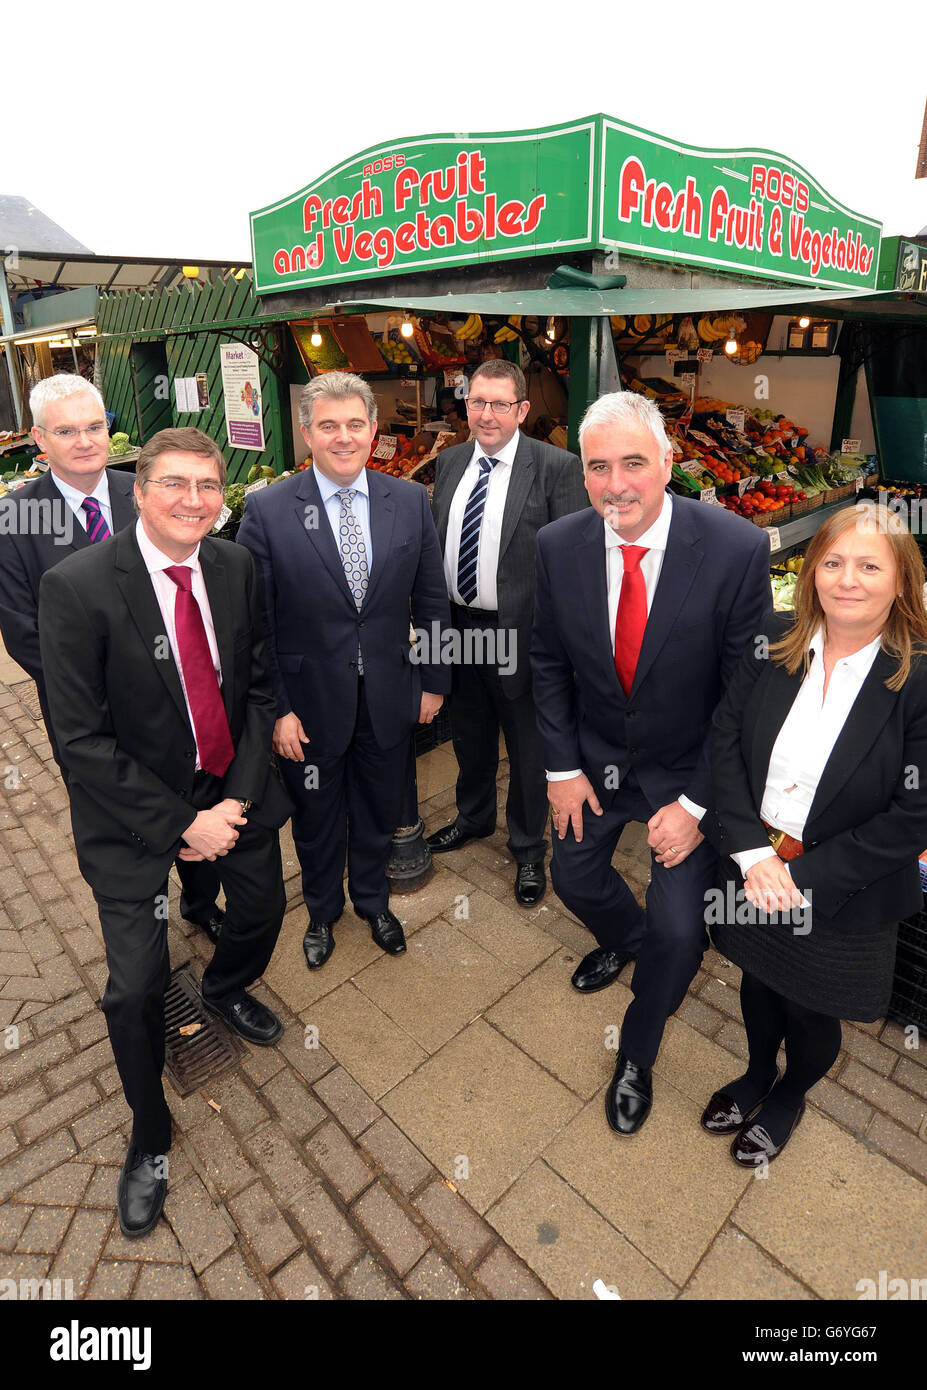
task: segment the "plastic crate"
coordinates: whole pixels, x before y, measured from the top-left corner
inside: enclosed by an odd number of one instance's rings
[[[446,702],[439,711],[430,725],[416,726],[414,735],[415,743],[415,757],[420,756],[438,746],[451,740],[452,736],[449,711]]]
[[[913,1024],[927,1030],[927,912],[922,911],[899,923],[897,952],[892,996],[888,1010],[888,1017],[905,1024]]]

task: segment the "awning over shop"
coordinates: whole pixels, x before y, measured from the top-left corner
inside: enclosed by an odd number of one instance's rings
[[[71,319],[38,327],[22,329],[12,334],[0,335],[0,343],[13,343],[25,345],[38,341],[45,341],[63,336],[68,336],[72,331],[94,326],[94,318],[85,316],[80,318]]]
[[[457,316],[473,313],[490,316],[526,315],[571,317],[577,316],[702,313],[766,307],[781,312],[794,308],[808,309],[823,317],[833,316],[830,311],[844,300],[856,304],[869,299],[883,300],[892,297],[863,290],[828,291],[818,294],[797,286],[773,289],[733,284],[729,288],[715,287],[708,289],[669,288],[596,290],[580,288],[536,289],[471,294],[463,292],[442,296],[341,301],[333,300],[331,305],[339,311],[408,311],[426,315],[442,313]]]

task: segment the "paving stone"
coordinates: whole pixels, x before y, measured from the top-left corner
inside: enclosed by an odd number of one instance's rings
[[[142,1262],[171,1263],[184,1263],[185,1257],[183,1249],[167,1221],[162,1218],[148,1235],[142,1239],[133,1239],[123,1235],[117,1221],[114,1225],[103,1252],[103,1258],[110,1260],[133,1260]],[[99,1169],[108,1175],[111,1196],[110,1209],[115,1211],[118,1170]]]
[[[289,1205],[289,1209],[325,1268],[335,1280],[362,1252],[364,1248],[357,1234],[322,1187],[318,1186],[301,1192]]]
[[[315,1083],[312,1088],[351,1136],[355,1138],[383,1113],[343,1067],[336,1067]]]
[[[855,1134],[860,1135],[864,1133],[873,1113],[871,1106],[846,1090],[841,1086],[825,1075],[808,1093],[809,1101]]]
[[[62,998],[71,993],[84,989],[84,980],[64,953],[46,960],[42,966],[42,978],[51,990],[53,998]]]
[[[867,1144],[873,1144],[884,1154],[895,1161],[904,1165],[927,1182],[927,1141],[882,1115],[876,1115],[865,1136]]]
[[[109,1261],[104,1259],[99,1263],[88,1288],[85,1298],[89,1301],[116,1301],[129,1299],[140,1267],[138,1263],[131,1261]]]
[[[3,1260],[2,1271],[2,1277],[10,1279],[19,1280],[46,1279],[52,1261],[49,1255],[24,1253],[22,1254],[10,1254]],[[52,1292],[50,1288],[46,1294],[50,1298]]]
[[[391,898],[391,909],[403,925],[407,939],[424,924],[430,922],[446,913],[450,913],[452,920],[454,908],[458,899],[473,892],[473,884],[442,863],[443,856],[439,856],[435,863],[433,876],[422,888],[413,893],[403,895],[394,893]]]
[[[98,1087],[106,1096],[116,1096],[122,1092],[122,1084],[115,1061],[96,1075],[95,1080]]]
[[[894,1050],[883,1044],[854,1025],[844,1023],[842,1029],[842,1049],[869,1068],[884,1076],[889,1074],[897,1059]]]
[[[105,949],[101,933],[89,927],[83,927],[63,934],[63,939],[67,947],[79,964],[85,964],[91,961],[98,960],[105,956]]]
[[[299,901],[285,916],[274,954],[264,976],[264,983],[274,991],[292,1013],[301,1015],[320,997],[329,993],[382,955],[381,951],[372,940],[369,925],[357,918],[349,908],[335,929],[336,950],[323,969],[311,972],[306,968],[302,942],[308,919],[300,893]]]
[[[473,1295],[461,1281],[453,1269],[433,1250],[427,1253],[410,1272],[404,1282],[408,1292],[417,1300],[435,1300],[448,1301],[473,1299]]]
[[[13,1123],[28,1115],[48,1101],[48,1095],[43,1086],[37,1081],[32,1081],[4,1095],[0,1095],[0,1128]]]
[[[53,1130],[58,1129],[99,1102],[99,1093],[91,1081],[86,1081],[39,1107],[17,1124],[16,1129],[23,1142],[30,1143]]]
[[[285,1206],[303,1189],[314,1185],[315,1179],[312,1170],[306,1165],[297,1149],[277,1122],[268,1121],[253,1133],[244,1143],[244,1149],[253,1165],[267,1180]]]
[[[213,1264],[203,1273],[201,1281],[203,1287],[210,1298],[216,1300],[243,1301],[264,1301],[268,1296],[247,1266],[238,1250],[233,1250]]]
[[[46,920],[32,925],[21,933],[22,943],[36,964],[41,964],[62,952],[62,947],[51,925]],[[60,913],[71,905],[67,903],[56,903],[53,909],[49,909],[49,914],[57,918]]]
[[[272,1281],[281,1299],[307,1301],[333,1301],[334,1295],[331,1286],[315,1264],[304,1251],[279,1271]]]
[[[814,1299],[813,1294],[772,1260],[767,1253],[735,1227],[728,1226],[723,1229],[689,1281],[681,1300],[774,1300],[801,1301]]]
[[[725,1016],[700,999],[687,995],[680,1006],[676,1013],[677,1018],[706,1036],[711,1037],[715,1036],[725,1021]]]
[[[280,1072],[262,1088],[261,1095],[273,1105],[284,1128],[301,1140],[327,1118],[327,1113],[308,1089],[304,1079],[289,1068]]]
[[[207,1082],[203,1090],[222,1107],[222,1118],[226,1121],[230,1120],[240,1135],[248,1135],[269,1118],[269,1112],[250,1086],[233,1070],[224,1075]]]
[[[0,997],[7,999],[28,1000],[33,1000],[41,1002],[51,1002],[55,996],[51,985],[43,978],[23,976],[9,976],[0,991]]]
[[[117,1095],[99,1105],[73,1122],[71,1129],[81,1149],[86,1149],[96,1141],[116,1130],[131,1117],[131,1113],[122,1095]]]
[[[201,1299],[203,1295],[190,1269],[185,1266],[161,1264],[148,1264],[141,1267],[133,1295],[134,1301],[151,1301],[162,1300],[167,1301]]]
[[[17,1200],[50,1206],[74,1206],[80,1204],[83,1195],[93,1175],[93,1167],[88,1164],[75,1163],[73,1160],[52,1171],[20,1191]]]
[[[125,1120],[120,1127],[110,1130],[102,1136],[93,1138],[81,1147],[80,1156],[82,1161],[98,1164],[122,1166],[127,1152],[131,1120]]]
[[[300,1242],[284,1219],[266,1187],[258,1181],[228,1202],[229,1210],[241,1233],[253,1250],[262,1267],[270,1273],[299,1249]]]
[[[407,1194],[431,1177],[434,1170],[429,1162],[388,1118],[384,1116],[363,1133],[359,1143],[374,1159],[398,1188]]]
[[[927,1098],[927,1069],[917,1064],[906,1057],[898,1059],[892,1078],[893,1081],[923,1098]]]
[[[504,1246],[498,1245],[475,1271],[475,1276],[494,1300],[548,1300],[552,1296],[537,1279]]]
[[[315,1003],[302,1015],[304,1022],[317,1026],[319,1037],[327,1048],[373,1098],[377,1099],[416,1068],[427,1056],[426,1051],[402,1028],[395,1023],[363,993],[351,983],[345,983]]]
[[[189,1257],[195,1273],[199,1274],[235,1242],[233,1234],[198,1177],[193,1176],[179,1186],[169,1188],[164,1208],[165,1214],[177,1238]]]
[[[887,1079],[872,1072],[851,1058],[840,1073],[840,1084],[865,1099],[897,1121],[907,1126],[916,1132],[921,1124],[927,1111],[927,1102],[922,1098],[916,1097]]]
[[[704,1004],[711,1005],[718,1009],[729,1018],[740,1023],[741,1015],[739,988],[739,980],[729,982],[709,975],[700,991],[699,997]]]
[[[363,1160],[356,1146],[334,1121],[329,1120],[303,1145],[307,1154],[323,1175],[335,1188],[345,1202],[349,1203],[374,1180],[375,1174]]]
[[[264,1086],[265,1082],[280,1071],[286,1064],[275,1048],[260,1047],[255,1049],[244,1058],[241,1064],[242,1070],[256,1087]]]
[[[43,1036],[58,1031],[68,1024],[75,1024],[71,1031],[78,1047],[83,1047],[105,1035],[106,1029],[105,1019],[102,1014],[97,1012],[93,1001],[86,991],[80,991],[32,1017],[32,1026],[37,1036]],[[75,1034],[75,1030],[81,1026],[77,1021],[86,1017],[90,1020],[98,1020],[103,1026],[103,1033],[85,1040],[82,1034]]]
[[[305,1047],[306,1038],[304,1024],[297,1024],[286,1029],[277,1047],[286,1058],[311,1085],[335,1065],[335,1060],[324,1046],[309,1048]]]
[[[14,898],[5,898],[5,908],[10,918],[17,927],[24,927],[44,919],[44,911],[40,904],[27,891]]]
[[[16,1205],[10,1202],[6,1202],[0,1208],[0,1251],[7,1252],[13,1251],[19,1238],[31,1215],[33,1207],[24,1205]]]
[[[729,1019],[715,1035],[714,1040],[745,1063],[747,1062],[749,1052],[745,1030],[742,1023],[735,1023]]]
[[[81,1051],[65,1062],[45,1072],[45,1083],[53,1095],[66,1090],[83,1077],[91,1077],[105,1067],[113,1064],[113,1055],[108,1037]]]
[[[113,1213],[101,1211],[78,1209],[75,1213],[67,1233],[50,1271],[50,1278],[71,1279],[75,1297],[82,1297],[89,1284],[108,1232],[115,1218]]]
[[[57,1251],[74,1214],[73,1209],[68,1207],[36,1206],[16,1246],[17,1252],[52,1254]]]
[[[428,1248],[428,1243],[420,1228],[412,1222],[400,1206],[378,1182],[353,1205],[352,1214],[381,1249],[400,1277],[404,1277]]]
[[[8,1126],[0,1132],[0,1163],[8,1157],[20,1147],[19,1142],[14,1133],[12,1126]]]
[[[401,1299],[403,1295],[400,1289],[384,1272],[371,1255],[367,1254],[342,1281],[346,1298],[367,1301]]]
[[[184,1097],[179,1096],[166,1076],[165,1079],[165,1095],[174,1120],[175,1128],[188,1135],[196,1127],[211,1123],[216,1116],[216,1112],[208,1103],[206,1096],[212,1097],[212,1085],[218,1083],[209,1083],[200,1091],[196,1091]]]
[[[38,972],[30,956],[24,951],[0,953],[0,977],[17,976],[37,976]]]
[[[12,1194],[50,1169],[56,1167],[77,1152],[75,1143],[67,1131],[61,1131],[49,1137],[31,1145],[20,1154],[6,1161],[0,1169],[0,1203]]]
[[[242,1153],[237,1142],[217,1115],[213,1123],[193,1130],[188,1137],[200,1160],[201,1165],[222,1196],[231,1196],[245,1188],[257,1175]]]
[[[464,1266],[469,1267],[496,1237],[494,1232],[443,1179],[433,1183],[416,1196],[414,1203],[431,1227]]]
[[[38,1073],[45,1071],[61,1059],[72,1054],[73,1050],[66,1036],[62,1032],[43,1040],[35,1042],[16,1051],[8,1051],[0,1055],[0,1086],[5,1090],[10,1090],[24,1080]]]
[[[92,1168],[92,1176],[81,1197],[79,1204],[84,1207],[114,1210],[116,1205],[116,1193],[120,1168],[115,1166],[102,1165]]]

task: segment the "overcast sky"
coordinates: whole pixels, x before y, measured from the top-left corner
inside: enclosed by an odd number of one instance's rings
[[[927,223],[927,179],[913,179],[927,87],[921,39],[911,8],[789,0],[763,4],[666,0],[638,6],[577,0],[557,5],[350,0],[337,4],[250,4],[171,0],[145,5],[41,0],[5,23],[6,74],[16,79],[4,105],[0,193],[25,196],[95,253],[249,260],[249,212],[300,188],[341,159],[378,142],[431,133],[500,131],[556,123],[600,111],[694,145],[768,148],[795,159],[847,208],[882,221],[884,234],[915,233]]]

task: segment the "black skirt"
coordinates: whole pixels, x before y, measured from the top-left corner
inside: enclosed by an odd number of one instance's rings
[[[817,1012],[842,1019],[870,1022],[885,1017],[893,986],[898,922],[864,927],[847,927],[812,911],[789,914],[763,914],[749,904],[743,891],[743,880],[732,859],[722,861],[716,892],[706,907],[706,923],[716,950],[785,998]]]

